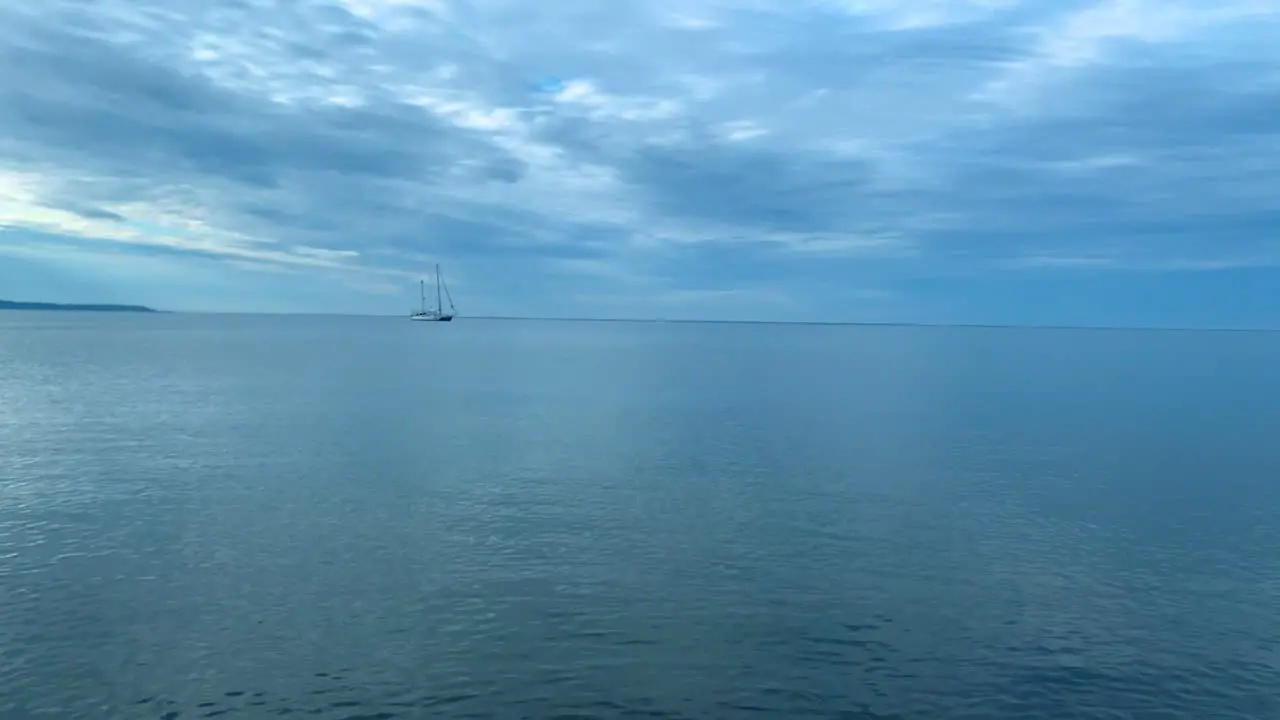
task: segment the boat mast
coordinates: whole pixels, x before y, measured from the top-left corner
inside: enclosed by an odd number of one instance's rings
[[[420,299],[421,311],[424,315],[426,311],[425,288],[425,281],[420,279]]]
[[[440,273],[439,264],[436,264],[435,268],[436,276],[437,306],[437,315],[442,315],[441,287],[440,280]]]

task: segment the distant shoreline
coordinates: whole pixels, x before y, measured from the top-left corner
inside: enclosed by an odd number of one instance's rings
[[[145,306],[116,304],[67,304],[40,302],[27,302],[0,300],[0,310],[58,311],[109,312],[156,313],[160,311]]]

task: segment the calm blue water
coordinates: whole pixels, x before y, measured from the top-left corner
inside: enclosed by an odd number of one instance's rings
[[[443,326],[393,319],[14,314],[0,315],[0,718],[112,718],[421,718],[815,717],[820,718],[1280,718],[1280,334],[514,322],[466,320]]]

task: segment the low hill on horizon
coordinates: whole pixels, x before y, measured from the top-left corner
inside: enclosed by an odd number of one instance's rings
[[[28,302],[4,300],[0,299],[0,310],[30,310],[53,311],[82,311],[105,312],[139,312],[152,313],[160,311],[145,306],[116,304],[67,304],[40,302]]]

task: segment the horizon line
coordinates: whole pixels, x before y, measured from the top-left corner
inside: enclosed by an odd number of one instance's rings
[[[566,316],[463,315],[455,315],[455,320],[603,323],[761,325],[844,327],[875,327],[985,329],[1129,331],[1271,333],[1280,332],[1280,327],[1215,327],[1120,325],[1023,324],[1007,323],[955,323],[892,321],[759,320],[699,318],[645,318]],[[324,312],[187,311],[179,310],[169,311],[161,310],[159,314],[217,315],[378,318],[387,319],[403,317],[399,314]]]
[[[987,329],[1201,332],[1243,332],[1266,333],[1280,332],[1280,326],[1204,327],[1183,326],[983,323],[957,323],[890,321],[761,320],[741,319],[687,318],[646,318],[567,316],[459,315],[455,319],[507,321],[609,323],[779,325],[838,327],[873,327]],[[89,303],[65,303],[0,300],[0,312],[92,312],[97,313],[163,315],[172,314],[262,316],[400,318],[399,314],[340,312],[283,312],[192,310],[170,310],[141,305]],[[4,307],[5,303],[41,307]]]

